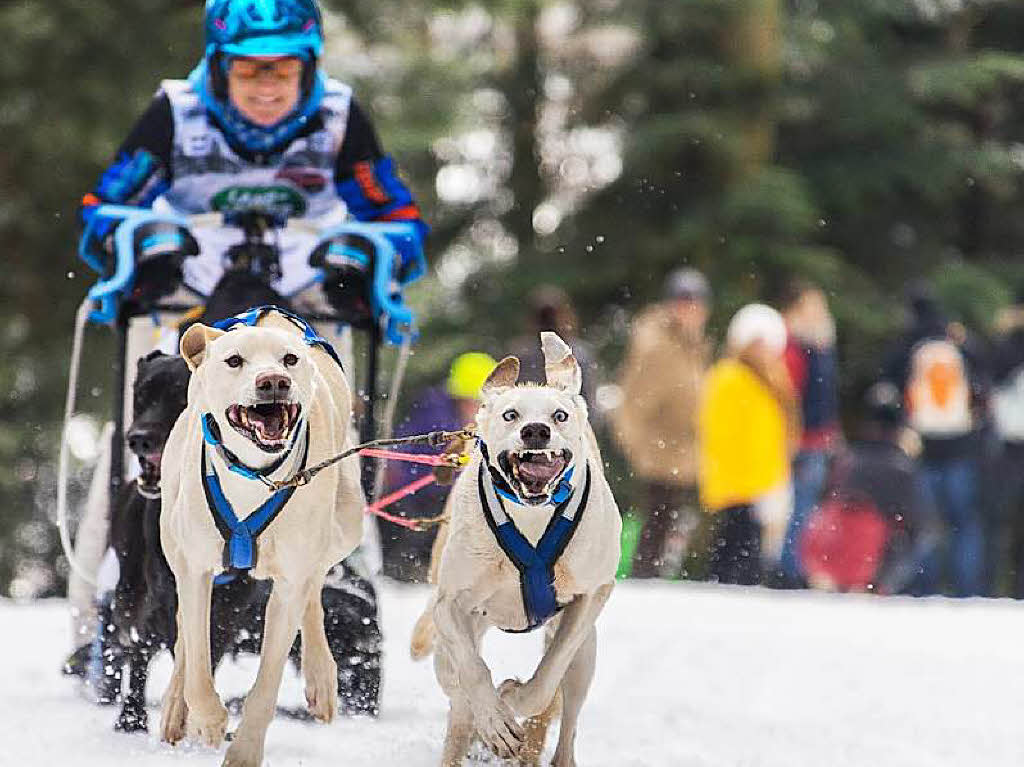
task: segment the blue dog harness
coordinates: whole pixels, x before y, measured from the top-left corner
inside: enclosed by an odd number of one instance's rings
[[[204,492],[212,517],[225,542],[223,565],[229,572],[216,578],[215,583],[229,581],[235,574],[252,569],[257,563],[257,537],[272,523],[294,494],[296,487],[292,486],[276,491],[254,511],[241,520],[225,495],[210,454],[211,449],[217,453],[230,471],[246,478],[268,483],[268,477],[282,467],[291,455],[293,462],[289,477],[305,469],[309,448],[309,428],[305,423],[296,429],[296,436],[286,451],[267,467],[256,469],[247,466],[231,451],[223,443],[218,425],[212,414],[206,412],[201,421],[204,442],[202,447],[200,470]],[[332,346],[307,322],[296,314],[276,306],[268,305],[253,308],[231,318],[215,323],[214,327],[227,331],[240,327],[254,327],[261,318],[271,311],[279,313],[294,323],[302,331],[305,344],[322,347],[341,368],[343,364]]]
[[[276,491],[254,511],[241,520],[225,495],[208,448],[209,445],[232,456],[219,441],[210,443],[206,423],[213,420],[207,415],[204,419],[204,442],[201,453],[201,469],[202,483],[207,502],[215,523],[225,542],[223,565],[231,574],[249,570],[256,566],[258,536],[272,523],[294,494],[296,487],[292,486]],[[284,457],[293,453],[293,473],[305,469],[309,447],[308,426],[303,426],[300,434]],[[229,470],[251,479],[270,474],[273,469],[254,470],[228,462]],[[279,468],[285,460],[279,459],[273,466]],[[301,448],[295,443],[301,442]]]
[[[480,463],[478,478],[478,490],[485,518],[498,544],[519,572],[524,609],[527,619],[527,628],[520,630],[504,630],[510,633],[522,633],[533,631],[565,606],[558,603],[554,585],[554,567],[575,533],[588,500],[591,482],[591,471],[587,464],[584,483],[573,490],[565,478],[558,486],[566,488],[560,500],[552,496],[552,502],[558,504],[544,532],[534,548],[505,511],[503,498],[510,497],[498,490],[486,459]],[[509,500],[520,503],[513,494]]]

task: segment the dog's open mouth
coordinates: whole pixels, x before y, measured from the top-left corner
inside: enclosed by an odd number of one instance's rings
[[[274,402],[248,406],[235,404],[227,409],[226,416],[232,427],[255,443],[259,448],[267,452],[279,452],[285,448],[299,420],[301,406],[296,403]]]
[[[543,502],[553,492],[558,481],[571,461],[572,455],[571,450],[540,450],[526,449],[517,452],[503,451],[498,458],[499,464],[506,476],[517,488],[517,493],[524,501]]]
[[[138,490],[144,497],[152,498],[160,495],[160,470],[161,452],[145,454],[137,454],[141,470],[136,486]]]

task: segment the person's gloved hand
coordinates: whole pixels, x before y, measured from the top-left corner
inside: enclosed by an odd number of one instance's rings
[[[174,292],[183,279],[183,263],[185,258],[198,254],[198,244],[188,230],[174,224],[159,222],[140,226],[134,233],[133,246],[135,261],[135,274],[130,298],[144,306]]]

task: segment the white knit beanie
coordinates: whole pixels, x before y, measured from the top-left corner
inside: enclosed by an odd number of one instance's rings
[[[780,313],[767,305],[754,303],[743,307],[732,317],[727,332],[727,347],[733,351],[740,351],[756,341],[762,340],[770,352],[780,356],[786,348],[788,332],[784,321]]]

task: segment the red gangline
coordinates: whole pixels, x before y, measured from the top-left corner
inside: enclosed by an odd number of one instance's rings
[[[366,507],[363,512],[376,515],[393,523],[411,529],[419,529],[420,521],[416,519],[403,517],[387,513],[382,509],[403,498],[413,494],[419,490],[435,481],[433,474],[426,474]]]
[[[438,455],[420,454],[400,453],[382,449],[366,448],[359,451],[359,455],[377,458],[399,460],[412,463],[416,463],[434,466],[449,466],[452,464],[442,456]]]

